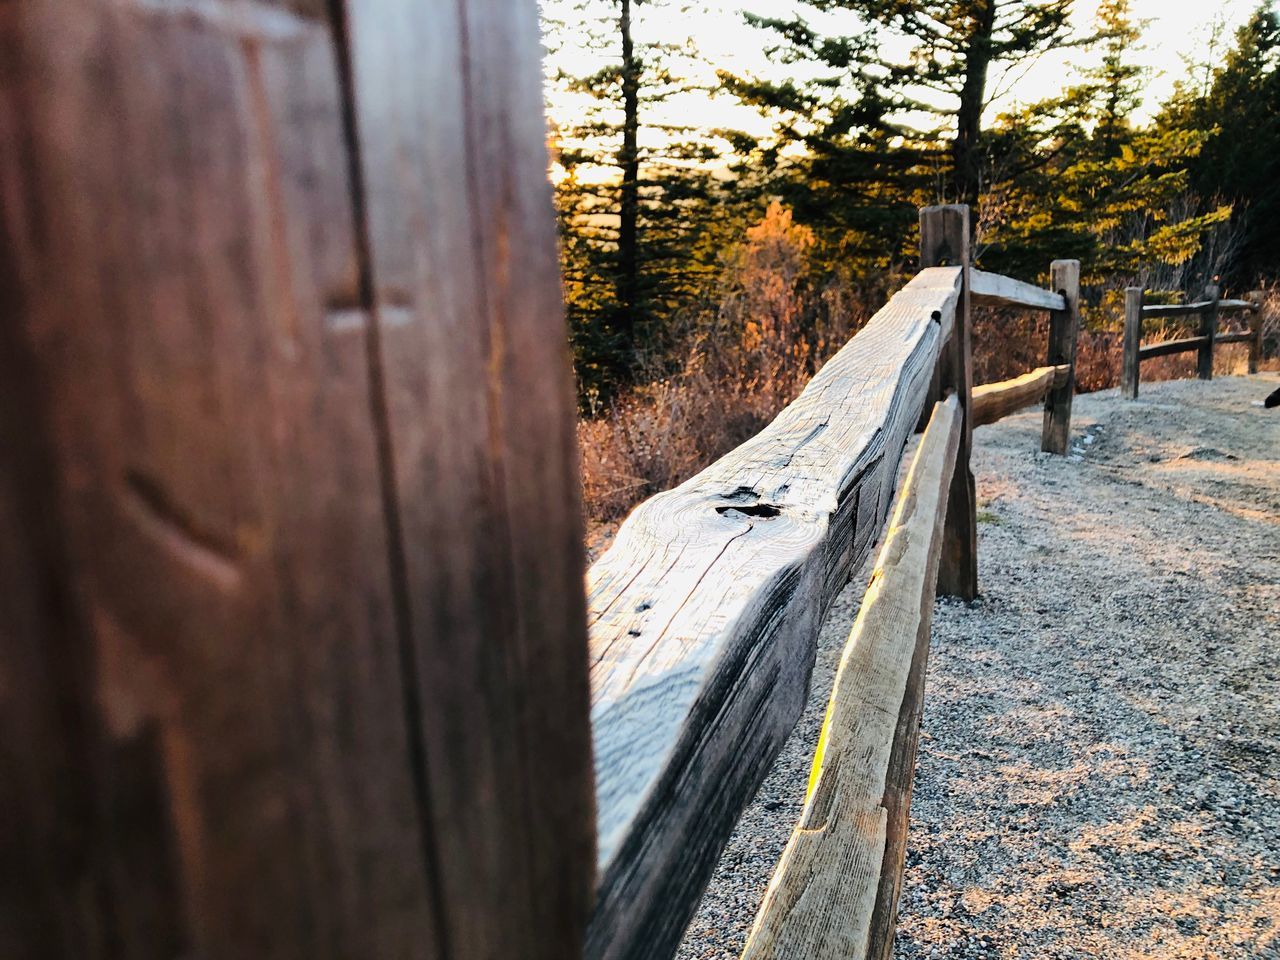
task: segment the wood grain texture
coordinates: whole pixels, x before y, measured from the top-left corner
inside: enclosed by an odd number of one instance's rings
[[[1029,405],[1041,401],[1049,390],[1066,384],[1070,374],[1070,366],[1064,365],[1040,367],[1016,378],[974,387],[972,418],[975,427],[993,423]]]
[[[1075,392],[1075,362],[1079,325],[1080,265],[1078,260],[1056,260],[1050,266],[1050,283],[1064,299],[1064,309],[1051,312],[1046,364],[1053,366],[1066,364],[1069,371],[1064,382],[1052,386],[1046,395],[1042,427],[1041,451],[1065,456],[1069,442],[1072,405]]]
[[[348,5],[360,155],[366,187],[372,309],[381,315],[379,349],[405,554],[408,614],[436,862],[451,957],[570,957],[578,954],[592,900],[595,862],[580,495],[574,427],[576,412],[560,298],[554,214],[548,180],[536,5],[525,0],[468,0],[452,3],[388,0]]]
[[[1202,336],[1188,337],[1141,346],[1138,352],[1139,359],[1144,360],[1161,356],[1173,355],[1194,350],[1198,351],[1211,344],[1210,338]]]
[[[1197,350],[1197,375],[1200,380],[1211,380],[1213,373],[1213,357],[1214,339],[1217,333],[1219,314],[1219,300],[1220,288],[1213,283],[1206,287],[1206,301],[1200,313],[1199,326],[1199,337],[1202,341]]]
[[[969,300],[970,282],[970,211],[966,205],[944,205],[923,208],[920,213],[922,265],[933,266],[948,263],[961,265],[963,270],[963,292],[957,311],[953,336],[944,347],[939,364],[936,390],[929,398],[936,402],[949,390],[954,392],[961,407],[964,423],[957,467],[954,471],[938,578],[939,590],[943,594],[970,601],[978,595],[977,561],[976,490],[970,463],[972,425],[969,419],[972,387],[972,367]]]
[[[1122,352],[1121,395],[1129,399],[1137,399],[1140,379],[1140,356],[1143,314],[1143,287],[1128,287],[1125,291],[1125,313]]]
[[[875,541],[893,498],[897,467],[960,296],[960,269],[925,269],[868,322],[765,431],[682,485],[647,501],[624,523],[612,548],[590,569],[589,602],[599,838],[599,890],[587,951],[593,957],[662,958],[672,954],[729,834],[801,711],[813,662],[817,631],[831,601]]]
[[[361,52],[361,135],[372,145],[429,117],[436,128],[403,140],[395,160],[431,180],[434,218],[413,219],[392,255],[371,258],[351,88],[346,29],[320,0],[16,0],[0,10],[0,230],[0,432],[0,856],[0,956],[253,959],[451,956],[575,956],[592,873],[586,652],[567,363],[546,345],[563,342],[538,97],[538,32],[526,4],[439,4],[409,27],[351,5],[361,44],[405,27],[401,49],[434,78],[420,114],[389,113]],[[439,281],[439,301],[393,275],[390,256]],[[501,337],[476,319],[493,296],[522,304],[503,316]],[[493,474],[528,477],[529,502],[495,489]],[[488,885],[496,845],[507,849],[511,881]],[[501,392],[522,414],[506,422],[488,412]],[[390,360],[440,350],[429,372]],[[446,156],[434,137],[457,130],[464,148]],[[464,93],[458,75],[484,88],[482,103]],[[467,372],[445,385],[437,377],[450,362]],[[503,228],[515,252],[484,238]],[[467,38],[447,18],[466,14]],[[490,208],[472,201],[492,187]]]
[[[858,617],[842,655],[815,759],[805,808],[773,876],[744,951],[744,960],[888,960],[891,954],[903,862],[944,511],[962,429],[959,406],[953,396],[936,407],[903,488]]]
[[[976,269],[970,271],[972,286],[972,301],[973,305],[1004,307],[1018,307],[1038,310],[1061,311],[1067,309],[1063,295],[1010,277]]]

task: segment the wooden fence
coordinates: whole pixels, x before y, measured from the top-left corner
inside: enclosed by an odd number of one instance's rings
[[[760,434],[685,483],[642,504],[622,526],[612,547],[590,570],[588,596],[598,831],[598,896],[588,935],[588,956],[602,958],[671,957],[733,827],[795,723],[805,701],[819,627],[832,600],[875,544],[892,510],[902,451],[923,409],[928,424],[838,679],[804,817],[773,882],[746,953],[753,958],[888,956],[900,878],[934,590],[970,599],[977,594],[975,489],[968,461],[972,427],[1044,400],[1043,450],[1064,454],[1068,440],[1078,317],[1078,262],[1058,261],[1051,266],[1051,291],[968,266],[968,209],[946,205],[921,212],[922,270],[819,372],[794,403]],[[970,388],[969,302],[1048,311],[1052,317],[1045,366],[1012,381]]]
[[[1213,283],[1206,288],[1204,301],[1180,305],[1145,304],[1143,287],[1128,287],[1125,293],[1125,318],[1121,386],[1122,394],[1131,399],[1138,397],[1141,362],[1147,359],[1193,351],[1197,353],[1197,374],[1200,379],[1211,379],[1213,371],[1213,349],[1218,344],[1249,343],[1248,373],[1257,373],[1261,358],[1264,327],[1261,308],[1262,292],[1251,292],[1245,300],[1220,299],[1220,288]],[[1155,343],[1143,346],[1141,342],[1143,319],[1186,317],[1198,318],[1198,335]],[[1245,314],[1249,317],[1249,329],[1230,332],[1219,331],[1219,320],[1222,315]]]
[[[977,595],[976,508],[969,454],[973,427],[1044,399],[1042,450],[1067,450],[1078,322],[1079,264],[1055,261],[1046,290],[971,267],[966,207],[921,211],[921,269],[759,436],[635,511],[590,575],[585,598],[572,400],[546,163],[535,5],[527,0],[264,2],[253,0],[11,0],[0,19],[5,68],[0,79],[0,310],[0,845],[0,956],[272,959],[670,958],[732,829],[801,712],[826,609],[893,518],[838,677],[805,809],[746,947],[750,958],[887,957],[893,939],[934,593]],[[1049,312],[1045,365],[1007,383],[971,387],[970,303]],[[903,491],[895,497],[900,460],[917,424],[925,430]]]

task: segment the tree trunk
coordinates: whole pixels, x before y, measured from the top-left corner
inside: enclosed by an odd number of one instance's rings
[[[636,57],[631,32],[631,0],[621,0],[620,28],[622,43],[623,139],[618,158],[621,176],[616,294],[618,305],[617,330],[622,339],[624,349],[632,349],[636,340],[636,322],[639,311],[638,272],[638,231],[639,193],[638,114],[640,65]]]
[[[990,64],[997,0],[986,0],[979,4],[972,32],[967,45],[965,57],[965,73],[957,116],[957,129],[953,147],[953,180],[954,202],[968,205],[973,212],[970,229],[977,223],[980,186],[981,125],[987,79]]]

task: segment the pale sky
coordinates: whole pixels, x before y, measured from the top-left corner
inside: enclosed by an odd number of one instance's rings
[[[1176,80],[1190,77],[1182,57],[1203,60],[1216,24],[1220,31],[1219,45],[1227,49],[1234,41],[1234,31],[1256,7],[1256,0],[1131,0],[1134,19],[1147,21],[1140,46],[1132,52],[1132,61],[1148,69],[1143,115],[1150,115],[1172,91]],[[762,51],[768,34],[744,23],[740,12],[745,9],[761,15],[785,17],[800,7],[794,0],[706,0],[698,4],[688,4],[682,13],[667,12],[665,21],[655,21],[651,6],[641,4],[637,10],[637,39],[675,40],[692,36],[710,70],[717,67],[738,73],[777,77],[796,68],[770,64]],[[1048,52],[1019,78],[991,77],[991,92],[1011,85],[991,107],[996,112],[1020,102],[1031,102],[1048,97],[1079,78],[1074,70],[1095,60],[1079,49]],[[727,98],[697,95],[666,105],[671,119],[709,127],[732,127],[763,135],[769,127],[755,113]],[[564,49],[555,58],[575,72],[586,73],[600,64],[590,54]],[[1073,17],[1082,32],[1090,27],[1098,0],[1076,0]],[[542,0],[545,11],[572,22],[571,0]],[[573,101],[561,99],[552,104],[552,117],[570,117],[576,110]],[[824,20],[809,10],[805,16],[818,27]],[[681,5],[673,3],[667,10],[678,11]]]

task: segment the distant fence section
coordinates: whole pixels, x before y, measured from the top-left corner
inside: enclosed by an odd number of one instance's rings
[[[1180,305],[1144,304],[1144,288],[1130,287],[1126,289],[1121,391],[1124,396],[1135,400],[1139,391],[1141,361],[1195,350],[1197,357],[1197,374],[1200,379],[1211,379],[1213,372],[1213,349],[1218,344],[1249,343],[1248,373],[1257,373],[1261,359],[1264,328],[1261,306],[1262,292],[1252,292],[1244,300],[1220,299],[1220,287],[1212,284],[1205,289],[1205,300]],[[1147,319],[1198,317],[1198,333],[1193,336],[1142,345],[1143,322]],[[1234,315],[1247,317],[1248,329],[1226,332],[1218,330],[1221,317]]]

